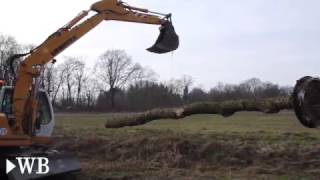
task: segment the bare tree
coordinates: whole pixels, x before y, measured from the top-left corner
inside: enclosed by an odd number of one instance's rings
[[[63,64],[61,64],[59,65],[53,69],[52,74],[53,78],[52,89],[51,97],[54,105],[57,101],[58,95],[60,91],[63,87],[64,81],[64,71],[67,69],[65,69]]]
[[[168,82],[166,83],[169,88],[172,92],[172,93],[181,95],[181,98],[182,96],[184,100],[187,100],[187,95],[188,97],[190,87],[193,83],[193,78],[191,76],[185,75],[178,79],[172,79]]]
[[[96,79],[92,77],[88,76],[84,79],[83,88],[83,92],[86,106],[88,109],[92,108],[95,104],[97,97],[98,94],[100,90],[100,86]]]
[[[85,69],[85,65],[84,61],[80,59],[74,62],[74,76],[76,84],[76,94],[77,92],[76,98],[76,102],[79,107],[81,104],[81,94],[83,86],[83,82],[84,82],[86,78]]]
[[[7,59],[12,55],[18,53],[20,50],[20,46],[17,42],[14,37],[10,36],[2,35],[0,33],[0,78],[5,79],[8,83],[12,79],[10,76],[10,71],[9,67],[7,63]]]
[[[51,97],[51,95],[54,83],[54,74],[53,76],[54,71],[55,67],[54,69],[54,64],[50,63],[50,64],[45,65],[44,72],[43,71],[41,78],[40,76],[41,81],[41,85],[43,89],[45,89],[50,97]]]
[[[183,100],[186,101],[189,99],[188,95],[189,96],[190,85],[191,87],[193,83],[193,79],[192,77],[188,75],[184,75],[181,80],[182,81],[183,89]]]
[[[183,89],[182,81],[179,79],[170,79],[169,81],[165,83],[166,85],[173,94],[175,94],[182,95]]]
[[[105,87],[109,88],[111,104],[111,107],[114,108],[115,106],[115,96],[116,90],[122,88],[135,79],[141,74],[143,68],[137,63],[133,63],[131,59],[124,50],[108,50],[103,54],[102,54],[96,63],[95,70],[99,79],[103,83]]]
[[[152,69],[148,67],[144,67],[138,72],[137,72],[136,76],[134,78],[134,82],[133,82],[134,84],[140,82],[144,82],[148,81],[153,82],[157,82],[158,80],[159,75]]]
[[[76,60],[76,59],[72,57],[68,57],[70,58],[67,58],[64,64],[64,75],[65,81],[67,88],[67,101],[69,106],[73,104],[72,93],[72,88],[74,84],[73,78],[74,78],[73,74],[74,70],[73,69],[74,63]]]
[[[55,99],[57,95],[59,90],[62,89],[62,101],[68,105],[68,106],[72,106],[74,104],[74,100],[75,98],[77,102],[80,101],[80,97],[84,75],[84,71],[85,65],[82,60],[78,60],[82,58],[72,57],[66,57],[64,62],[58,66],[58,76],[55,84],[55,88],[56,90],[54,94],[54,99]]]

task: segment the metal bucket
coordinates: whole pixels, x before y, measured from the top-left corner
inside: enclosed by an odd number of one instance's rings
[[[160,29],[160,34],[155,44],[151,47],[147,49],[150,52],[161,54],[170,52],[175,50],[178,49],[179,45],[179,37],[176,33],[171,21],[166,21],[168,22],[164,23]]]
[[[298,80],[293,93],[293,104],[295,113],[299,120],[305,127],[312,128],[316,128],[320,126],[320,79],[307,76]]]

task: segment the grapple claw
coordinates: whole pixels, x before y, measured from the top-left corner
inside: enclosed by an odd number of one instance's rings
[[[293,99],[293,104],[296,115],[301,123],[306,127],[311,128],[316,128],[320,126],[320,79],[307,76],[297,81],[292,97]]]

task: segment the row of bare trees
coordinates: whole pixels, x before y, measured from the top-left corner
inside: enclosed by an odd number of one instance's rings
[[[161,107],[173,107],[196,102],[211,101],[219,102],[228,100],[251,99],[253,100],[277,97],[289,97],[293,89],[289,87],[279,87],[278,85],[268,82],[264,82],[256,78],[250,79],[239,84],[225,84],[221,83],[207,91],[201,88],[193,86],[193,79],[189,76],[184,76],[179,79],[175,79],[165,82],[160,82],[156,77],[155,73],[148,69],[142,67],[138,64],[132,63],[131,59],[121,50],[109,50],[102,55],[96,63],[93,71],[87,70],[84,61],[78,60],[74,58],[69,58],[63,63],[54,68],[52,72],[56,72],[52,76],[56,76],[51,84],[53,85],[52,96],[56,106],[62,110],[75,110],[112,111],[138,111]],[[119,59],[119,52],[124,58]]]
[[[224,84],[220,83],[208,92],[200,88],[196,87],[192,88],[194,83],[193,78],[186,75],[178,79],[173,79],[166,82],[160,82],[157,77],[156,73],[150,69],[133,62],[131,57],[123,50],[108,50],[98,57],[93,68],[89,69],[84,57],[64,57],[63,63],[51,64],[47,65],[41,77],[41,82],[42,88],[48,92],[56,109],[66,111],[113,111],[117,110],[126,111],[139,111],[157,107],[171,107],[199,101],[221,101],[237,99],[248,99],[267,98],[281,96],[287,96],[291,90],[290,88],[282,88],[275,84],[267,82],[263,82],[256,78],[251,79],[237,85]],[[21,52],[30,50],[30,46],[25,46],[19,45],[13,37],[0,35],[0,78],[5,79],[8,85],[12,85],[12,74],[10,74],[6,60],[10,55]]]
[[[109,107],[108,110],[113,110],[116,106],[116,97],[117,93],[127,88],[129,84],[140,81],[148,81],[155,77],[154,72],[147,68],[142,67],[139,63],[134,63],[129,55],[128,56],[124,50],[106,50],[98,59],[92,69],[87,68],[84,58],[66,57],[62,64],[55,65],[48,65],[45,72],[42,77],[42,86],[48,91],[50,96],[51,96],[55,106],[65,110],[95,109],[99,98],[100,101],[104,94],[108,94],[107,103],[103,104]]]

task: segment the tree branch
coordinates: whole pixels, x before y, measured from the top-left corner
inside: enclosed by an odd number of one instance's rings
[[[188,116],[198,114],[219,114],[225,117],[232,116],[234,113],[242,111],[255,111],[267,113],[277,113],[283,110],[288,109],[292,109],[292,103],[290,98],[271,98],[273,99],[257,100],[246,100],[228,101],[220,103],[214,102],[206,102],[196,103],[188,105],[178,108],[162,108],[151,110],[146,112],[118,118],[108,119],[105,125],[106,128],[122,128],[128,126],[133,126],[142,125],[148,123],[152,121],[164,119],[181,119]]]

